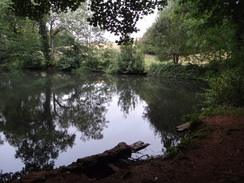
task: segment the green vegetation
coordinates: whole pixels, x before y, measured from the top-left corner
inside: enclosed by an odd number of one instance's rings
[[[121,53],[119,54],[118,61],[118,72],[121,73],[143,73],[144,71],[144,59],[143,55],[139,52],[138,53],[138,49],[136,49],[136,47],[130,44],[131,45],[122,45],[121,48]]]
[[[50,10],[56,13],[71,11],[75,11],[85,2],[89,2],[89,8],[92,12],[92,16],[88,18],[90,25],[93,25],[95,27],[99,26],[99,27],[117,35],[120,35],[120,39],[117,43],[122,43],[134,40],[129,35],[139,30],[136,26],[137,21],[144,15],[152,13],[157,6],[161,6],[166,4],[166,1],[150,0],[143,0],[145,1],[137,0],[110,1],[104,0],[94,0],[90,1],[82,0],[68,0],[70,1],[62,0],[45,0],[41,1],[31,0],[5,0],[2,4],[8,3],[14,13],[18,16],[27,17],[33,20],[37,20],[38,21],[48,14],[50,14]]]
[[[203,124],[201,119],[207,117],[211,117],[218,114],[225,115],[244,115],[244,111],[239,109],[230,108],[216,107],[218,108],[210,107],[206,107],[202,112],[198,113],[184,115],[182,118],[182,121],[189,122],[191,123],[189,130],[181,140],[181,141],[178,145],[167,148],[167,150],[165,156],[166,158],[170,158],[174,157],[178,158],[182,158],[184,155],[183,151],[187,149],[190,149],[196,147],[197,145],[195,141],[196,138],[204,138],[208,135],[207,134],[214,130],[214,129],[208,126]],[[244,128],[239,128],[230,126],[225,129],[225,131],[226,135],[228,135],[232,133],[230,132],[242,130]]]
[[[231,133],[231,132],[236,131],[242,130],[244,127],[240,128],[241,127],[237,128],[239,127],[228,127],[225,129],[225,133],[228,135],[232,134]]]
[[[188,131],[185,135],[181,140],[181,141],[178,145],[167,148],[167,150],[165,156],[167,158],[173,158],[171,157],[182,158],[184,155],[184,150],[195,148],[197,145],[195,141],[195,139],[200,138],[205,138],[208,134],[209,133],[214,130],[213,128],[203,124],[201,119],[205,117],[210,117],[218,114],[227,115],[244,115],[244,111],[242,110],[230,108],[217,107],[219,108],[207,107],[209,108],[204,109],[201,113],[189,114],[183,116],[182,120],[190,122],[190,127]],[[233,131],[238,131],[243,129],[243,127],[239,128],[237,127],[228,126],[230,127],[226,127],[225,131],[226,135],[230,135]]]
[[[42,3],[28,0],[5,0],[0,2],[0,62],[1,68],[27,69],[72,70],[76,73],[99,72],[126,74],[142,74],[147,73],[152,76],[199,79],[203,79],[207,81],[210,87],[206,92],[206,98],[205,105],[215,108],[220,106],[225,107],[243,107],[244,101],[244,67],[243,60],[244,48],[243,44],[244,40],[243,9],[243,2],[234,0],[211,2],[207,1],[181,0],[156,1],[152,0],[144,1],[135,0],[131,1],[93,1],[89,3],[84,0],[74,1],[63,1],[46,0]],[[161,7],[157,21],[148,30],[138,44],[131,44],[130,34],[137,31],[135,24],[142,15],[150,14],[157,6]],[[117,51],[104,45],[103,29],[121,36],[119,42],[124,44]],[[144,57],[146,53],[146,62]]]
[[[195,64],[190,64],[190,63],[186,65],[176,64],[169,62],[165,62],[161,63],[154,63],[150,65],[148,73],[149,75],[156,76],[179,78],[188,78],[193,79],[191,78],[198,79],[203,79],[205,75],[206,69],[205,67],[199,66]]]
[[[166,77],[189,78],[202,78],[208,82],[209,88],[205,93],[206,98],[205,105],[213,108],[220,107],[243,107],[244,101],[244,65],[243,61],[244,45],[243,18],[243,2],[233,0],[229,1],[215,1],[211,2],[207,1],[181,0],[173,0],[168,3],[167,7],[160,12],[157,20],[144,36],[141,41],[141,43],[145,54],[155,54],[159,61],[150,65],[148,72],[150,75],[154,75]],[[192,60],[197,59],[197,65],[193,64]],[[170,65],[169,61],[173,62]],[[183,63],[188,62],[192,64]]]
[[[178,146],[168,148],[166,155],[168,157],[176,156],[182,158],[184,149],[196,147],[195,138],[204,138],[212,129],[202,125],[201,118],[218,114],[227,114],[244,115],[243,110],[234,110],[244,107],[244,27],[244,1],[234,0],[211,1],[207,0],[170,0],[166,1],[146,0],[131,0],[117,1],[95,0],[87,2],[83,0],[45,0],[41,1],[31,0],[5,0],[0,2],[0,71],[11,69],[41,69],[71,71],[76,74],[87,74],[87,72],[101,72],[113,74],[147,74],[151,76],[177,78],[200,79],[206,80],[209,86],[205,93],[204,108],[199,114],[183,116],[184,120],[191,122],[191,128],[188,134],[183,138]],[[137,31],[136,22],[144,15],[152,13],[157,6],[162,6],[158,18],[138,43],[132,44],[131,34]],[[120,51],[105,45],[104,29],[119,36]],[[239,129],[232,127],[226,128],[226,134]],[[163,109],[163,105],[151,104],[149,105]],[[50,91],[46,90],[46,99],[50,99]],[[152,97],[159,97],[162,91],[152,95]],[[67,143],[74,137],[67,137]],[[125,111],[129,107],[124,105]],[[29,78],[24,78],[27,82]]]
[[[70,71],[75,69],[74,73],[100,72],[113,73],[133,74],[144,73],[144,58],[142,53],[136,46],[129,43],[122,45],[120,51],[111,49],[105,44],[104,31],[96,27],[92,27],[87,20],[91,16],[91,12],[88,8],[88,3],[81,3],[75,12],[68,10],[62,13],[57,13],[53,10],[39,18],[33,16],[24,10],[20,10],[21,16],[16,16],[9,8],[11,5],[10,0],[7,0],[0,4],[0,14],[4,16],[0,16],[0,34],[1,38],[0,53],[0,64],[2,68],[8,67],[10,69],[37,69],[60,70]],[[15,5],[21,6],[16,0]],[[34,6],[32,3],[27,6]],[[25,18],[24,14],[30,18]],[[14,13],[18,15],[18,11]]]
[[[215,75],[210,75],[208,80],[210,87],[211,88],[207,90],[206,95],[206,101],[208,105],[212,105],[219,106],[217,105],[230,106],[242,106],[244,103],[244,78],[243,71],[238,68],[230,68],[232,69],[227,69]]]
[[[187,149],[191,149],[196,147],[197,145],[194,139],[195,138],[197,137],[193,135],[189,135],[181,139],[181,141],[177,146],[173,146],[167,149],[165,156],[165,158],[171,158],[176,157],[178,159],[183,158],[184,155],[183,150]]]
[[[166,61],[172,59],[174,63],[179,63],[179,57],[190,53],[191,46],[187,42],[190,38],[190,36],[186,34],[189,29],[189,24],[185,23],[185,18],[182,12],[187,11],[184,7],[178,6],[174,1],[170,1],[169,6],[162,11],[159,15],[157,20],[144,36],[145,48],[145,52],[150,54],[155,53],[160,61]]]
[[[209,132],[210,133],[214,129],[208,126],[203,124],[201,119],[203,114],[197,113],[193,114],[188,114],[184,116],[182,120],[190,122],[190,127],[188,131],[185,135],[181,140],[179,144],[175,146],[168,148],[165,155],[166,158],[173,158],[171,157],[182,158],[184,155],[184,150],[192,149],[193,148],[197,147],[196,139],[203,138],[205,138]]]
[[[239,110],[234,108],[228,108],[220,106],[221,107],[213,107],[211,106],[206,108],[201,112],[201,116],[206,117],[210,117],[218,114],[227,115],[244,115],[244,111],[243,110]]]

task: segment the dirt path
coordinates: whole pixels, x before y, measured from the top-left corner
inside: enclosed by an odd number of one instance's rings
[[[61,173],[57,171],[41,172],[30,175],[26,175],[21,179],[13,182],[43,182],[50,183],[57,182],[61,183],[66,182],[73,183],[77,182],[106,183],[152,183],[156,182],[161,183],[222,183],[244,183],[244,116],[229,116],[219,115],[208,119],[204,119],[204,123],[210,127],[208,131],[207,137],[203,138],[197,139],[197,146],[189,150],[184,150],[183,154],[180,158],[168,159],[161,159],[161,158],[144,161],[136,164],[124,164],[118,167],[116,166],[112,168],[117,172],[109,176],[98,180],[88,178],[85,174],[65,172]]]

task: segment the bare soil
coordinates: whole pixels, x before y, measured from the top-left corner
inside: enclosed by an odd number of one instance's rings
[[[183,156],[169,159],[158,158],[134,163],[123,163],[119,165],[113,165],[109,166],[113,169],[113,173],[103,178],[89,178],[85,173],[65,172],[61,172],[57,170],[38,172],[23,176],[20,180],[16,180],[12,182],[21,182],[25,183],[32,182],[38,183],[39,182],[52,183],[56,182],[63,183],[89,182],[94,183],[161,183],[230,183],[244,183],[244,116],[224,115],[218,115],[214,117],[203,119],[204,124],[209,126],[206,137],[196,139],[196,146],[193,148],[183,150]]]

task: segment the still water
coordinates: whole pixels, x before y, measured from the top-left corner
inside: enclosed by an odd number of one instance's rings
[[[152,144],[141,152],[132,156],[138,158],[144,155],[155,156],[164,154],[167,148],[178,143],[182,135],[175,132],[175,127],[181,123],[181,117],[185,114],[194,112],[199,109],[195,106],[202,98],[197,94],[202,91],[203,86],[201,82],[197,81],[166,79],[141,76],[118,76],[89,74],[81,77],[65,73],[50,74],[43,72],[16,72],[12,73],[4,73],[0,75],[0,174],[21,171],[28,172],[34,169],[38,169],[63,166],[71,163],[77,159],[102,152],[115,146],[120,142],[125,142],[131,144],[139,140]]]

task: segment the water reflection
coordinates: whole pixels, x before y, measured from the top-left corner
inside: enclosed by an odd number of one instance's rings
[[[155,135],[159,136],[163,145],[162,149],[170,146],[178,141],[180,137],[174,132],[175,126],[179,124],[181,116],[194,110],[193,107],[199,98],[195,93],[200,90],[201,85],[197,83],[164,79],[133,76],[121,76],[117,77],[102,75],[89,75],[82,77],[77,77],[62,73],[52,75],[40,72],[17,72],[0,75],[0,132],[5,136],[0,138],[0,147],[7,143],[16,148],[15,158],[21,159],[25,166],[21,172],[28,172],[39,169],[46,169],[53,168],[55,159],[57,159],[60,153],[65,151],[73,146],[76,138],[76,133],[70,133],[68,129],[74,126],[81,134],[80,138],[83,142],[93,140],[104,139],[104,129],[113,122],[107,120],[106,115],[116,95],[117,101],[117,107],[123,112],[123,117],[115,116],[121,121],[129,116],[132,111],[136,111],[138,106],[143,104],[144,109],[140,115],[144,120],[148,121]],[[7,177],[2,175],[2,181]]]
[[[162,143],[164,144],[164,150],[176,144],[180,138],[179,134],[175,133],[175,131],[171,131],[178,125],[181,120],[181,117],[185,114],[195,112],[197,111],[196,101],[198,101],[202,98],[195,92],[201,90],[202,85],[196,81],[190,81],[186,82],[183,80],[168,79],[166,80],[155,79],[153,80],[147,80],[144,93],[140,95],[147,103],[144,113],[144,118],[149,120],[154,129],[155,133],[161,136]]]

